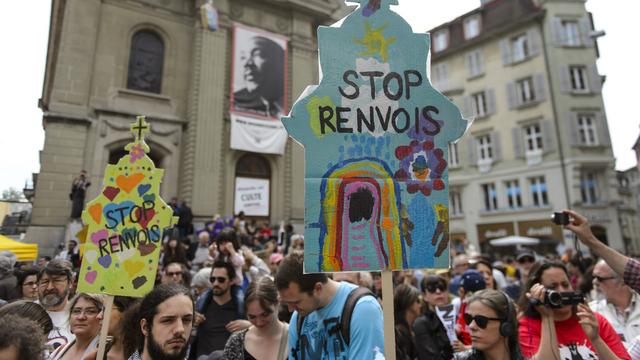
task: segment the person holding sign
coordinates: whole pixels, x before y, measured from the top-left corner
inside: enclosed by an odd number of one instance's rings
[[[349,331],[345,331],[348,338],[343,337],[341,323],[344,308],[350,294],[359,287],[346,282],[336,282],[323,273],[303,274],[303,256],[293,254],[286,257],[279,266],[276,277],[276,283],[282,304],[286,304],[289,310],[294,312],[291,318],[289,330],[289,359],[374,359],[378,356],[384,356],[383,321],[382,310],[377,300],[372,296],[364,296],[358,299],[352,312]],[[298,326],[299,317],[303,317]]]
[[[518,338],[516,310],[515,306],[509,297],[502,292],[491,289],[486,289],[476,293],[469,298],[464,314],[464,318],[473,339],[473,348],[464,352],[455,354],[454,360],[462,360],[498,359],[507,360],[524,360],[519,344]]]
[[[98,334],[100,330],[101,322],[100,314],[103,309],[103,300],[101,296],[84,293],[79,293],[70,301],[70,311],[69,322],[71,332],[75,335],[75,339],[64,346],[59,348],[50,356],[49,360],[65,360],[84,359],[86,355],[97,347],[98,341]]]
[[[413,325],[413,329],[415,334],[415,341],[418,359],[423,360],[448,360],[452,358],[453,354],[451,342],[457,340],[455,332],[455,321],[457,313],[457,309],[451,304],[446,280],[441,276],[429,275],[423,279],[422,284],[424,291],[424,297],[427,307],[423,315],[416,319]],[[440,317],[437,313],[438,309],[449,307],[449,312]],[[453,331],[448,332],[444,322],[448,322],[449,328]]]

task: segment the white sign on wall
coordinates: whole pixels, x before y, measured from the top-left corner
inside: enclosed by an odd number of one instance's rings
[[[269,207],[270,181],[267,179],[261,179],[240,177],[236,177],[234,211],[237,215],[242,210],[246,216],[269,216]]]

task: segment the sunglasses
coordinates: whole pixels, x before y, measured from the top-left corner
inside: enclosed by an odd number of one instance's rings
[[[181,271],[179,272],[166,272],[166,275],[170,277],[177,276],[182,276],[182,272]]]
[[[440,292],[444,292],[446,289],[445,285],[438,283],[440,284],[427,284],[426,286],[426,290],[430,293],[436,293],[437,290],[440,290]]]
[[[535,259],[528,257],[524,257],[520,259],[519,258],[518,263],[522,264],[525,263],[532,263],[536,260]]]
[[[210,277],[210,281],[211,283],[215,283],[216,281],[220,283],[224,283],[228,280],[226,279],[228,278],[219,276],[217,277]]]
[[[593,278],[599,281],[599,282],[603,282],[609,280],[617,278],[614,276],[606,277],[602,277],[597,275],[593,275]]]
[[[469,313],[465,313],[463,316],[465,323],[468,325],[475,321],[476,325],[480,328],[485,330],[487,326],[489,321],[501,321],[501,319],[497,318],[491,318],[481,315],[477,315],[473,316]]]

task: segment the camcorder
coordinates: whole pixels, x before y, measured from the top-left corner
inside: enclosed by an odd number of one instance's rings
[[[559,292],[551,290],[545,290],[543,304],[550,308],[561,308],[567,305],[576,305],[584,302],[585,298],[584,294],[580,292]]]
[[[557,225],[562,225],[560,226],[568,225],[570,222],[569,214],[568,213],[560,212],[554,212],[551,216],[551,220]]]

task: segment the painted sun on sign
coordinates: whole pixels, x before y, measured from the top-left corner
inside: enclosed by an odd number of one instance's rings
[[[104,186],[99,196],[88,203],[82,216],[87,232],[81,270],[77,290],[83,292],[139,297],[143,296],[152,289],[155,279],[163,231],[177,222],[177,218],[173,217],[173,210],[160,198],[159,189],[164,170],[156,168],[151,159],[146,155],[150,150],[144,139],[145,134],[149,132],[151,126],[145,122],[145,118],[140,116],[131,128],[136,140],[124,147],[129,153],[121,158],[116,165],[107,165],[103,182]]]
[[[448,203],[448,144],[460,138],[468,126],[454,104],[430,85],[426,67],[430,40],[427,34],[414,33],[404,19],[389,9],[398,2],[394,0],[360,0],[361,6],[346,18],[340,27],[319,27],[318,34],[321,72],[323,76],[319,85],[308,87],[295,104],[289,117],[281,118],[290,135],[305,147],[305,272],[320,272],[394,270],[449,266]]]

